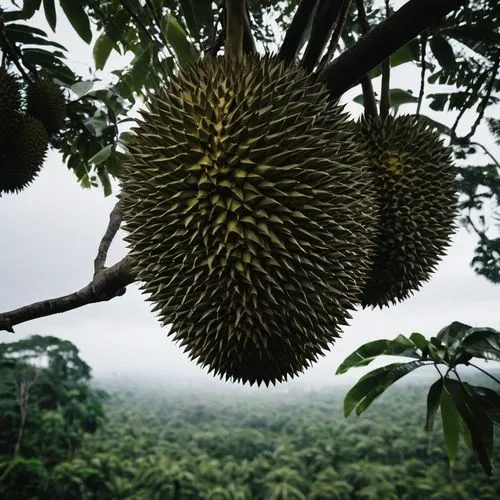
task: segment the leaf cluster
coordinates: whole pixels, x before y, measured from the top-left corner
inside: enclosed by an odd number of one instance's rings
[[[466,444],[475,454],[485,472],[491,476],[493,469],[492,458],[493,452],[494,426],[500,425],[500,381],[490,375],[497,385],[497,390],[482,386],[475,386],[463,381],[458,371],[459,365],[472,366],[487,374],[485,371],[470,362],[475,358],[492,361],[500,361],[500,332],[490,328],[475,328],[459,322],[453,322],[428,340],[422,334],[415,332],[408,337],[401,335],[392,340],[377,340],[363,345],[346,358],[337,369],[337,374],[341,374],[352,368],[366,366],[380,356],[399,356],[412,358],[412,361],[393,363],[376,369],[363,376],[347,394],[344,401],[344,413],[347,417],[354,409],[358,416],[367,409],[373,401],[394,383],[417,368],[430,365],[435,367],[441,377],[429,389],[427,400],[427,412],[426,431],[432,431],[435,414],[440,407],[444,437],[450,463],[454,462],[460,435]]]

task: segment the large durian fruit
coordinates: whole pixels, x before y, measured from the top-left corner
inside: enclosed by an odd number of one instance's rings
[[[9,73],[2,67],[0,67],[0,151],[7,142],[7,134],[15,124],[21,107],[21,86],[17,78],[13,75]]]
[[[224,378],[259,384],[286,380],[312,364],[336,338],[359,299],[372,254],[377,209],[371,180],[353,127],[341,109],[329,101],[326,89],[299,69],[288,67],[271,57],[246,56],[241,59],[206,58],[186,68],[150,100],[149,109],[143,113],[125,165],[122,182],[121,205],[132,260],[139,280],[164,325],[171,325],[170,333],[198,363]]]
[[[376,256],[361,302],[363,306],[381,307],[404,300],[428,280],[450,244],[451,237],[455,229],[454,220],[457,214],[457,170],[452,163],[449,149],[443,146],[438,134],[429,125],[413,116],[390,117],[382,118],[362,118],[359,124],[360,141],[365,143],[379,194],[381,228],[376,241]]]
[[[36,119],[28,115],[18,113],[14,121],[14,125],[11,130],[7,133],[7,140],[0,151],[0,193],[19,192],[34,180],[43,164],[48,146],[49,137],[42,123]]]
[[[38,119],[44,126],[50,136],[56,133],[63,127],[66,116],[66,102],[62,90],[56,84],[51,81],[39,79],[36,79],[28,84],[26,95],[27,107],[26,112],[31,116]]]

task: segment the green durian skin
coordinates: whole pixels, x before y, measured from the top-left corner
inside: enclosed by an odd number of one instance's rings
[[[18,115],[21,108],[21,86],[18,79],[12,74],[8,73],[5,69],[0,67],[0,150],[4,147],[7,142],[7,136],[10,130],[15,126]]]
[[[376,240],[376,257],[361,299],[362,307],[382,307],[405,300],[428,281],[449,246],[456,227],[455,223],[458,207],[458,171],[451,159],[451,151],[443,145],[438,133],[423,121],[408,115],[396,117],[389,116],[383,120],[379,118],[362,118],[358,125],[360,139],[365,145],[379,195],[381,229]]]
[[[16,118],[15,125],[7,136],[8,140],[6,144],[0,152],[0,193],[13,193],[21,191],[31,183],[38,174],[44,162],[48,146],[49,137],[44,127],[40,121],[30,116],[19,113]]]
[[[65,98],[59,86],[52,82],[47,80],[36,80],[27,85],[26,98],[27,104],[26,113],[31,116],[38,119],[44,126],[50,136],[58,132],[64,125],[67,111]]]
[[[335,341],[359,300],[372,257],[378,209],[366,157],[356,138],[354,126],[342,109],[330,101],[326,88],[299,69],[284,64],[269,56],[246,56],[240,60],[208,57],[180,71],[167,87],[154,94],[135,131],[121,181],[120,203],[132,262],[142,287],[163,325],[169,325],[169,333],[197,363],[223,378],[256,384],[283,382],[311,366]]]

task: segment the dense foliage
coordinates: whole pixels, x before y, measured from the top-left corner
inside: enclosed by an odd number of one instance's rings
[[[78,350],[71,342],[48,336],[34,336],[21,341],[0,344],[0,496],[4,498],[31,498],[40,488],[47,485],[49,471],[58,464],[76,456],[82,447],[86,435],[95,433],[105,418],[102,403],[106,396],[103,391],[93,389],[90,385],[90,367],[79,357]]]
[[[380,339],[363,345],[345,359],[337,370],[337,374],[345,373],[350,368],[365,366],[380,356],[395,356],[409,358],[411,361],[393,363],[376,369],[364,375],[345,397],[344,404],[344,412],[347,417],[354,410],[359,415],[363,412],[396,381],[423,366],[432,366],[437,370],[438,378],[430,387],[427,395],[427,406],[426,429],[432,431],[436,412],[440,410],[442,419],[444,439],[450,463],[454,462],[460,437],[463,441],[476,455],[485,472],[491,476],[493,469],[494,427],[500,425],[500,380],[476,364],[476,359],[500,361],[500,332],[490,328],[475,328],[459,322],[453,322],[428,340],[421,333],[415,332],[408,336],[398,335],[394,340]],[[488,376],[494,383],[494,388],[473,385],[463,379],[463,366],[473,367]]]
[[[105,406],[108,418],[106,423],[74,458],[60,463],[46,473],[51,496],[66,499],[272,499],[377,500],[409,499],[456,500],[474,498],[493,500],[500,495],[499,478],[486,479],[481,469],[465,446],[459,447],[455,468],[449,469],[438,426],[429,439],[425,431],[425,388],[418,383],[398,387],[375,403],[364,415],[343,420],[341,400],[346,390],[334,387],[317,391],[258,393],[231,388],[217,391],[211,387],[182,390],[164,386],[157,380],[142,387],[136,383],[119,383],[115,380],[103,385],[114,394]],[[29,482],[34,489],[39,477],[34,471]],[[498,446],[494,454],[500,458]]]

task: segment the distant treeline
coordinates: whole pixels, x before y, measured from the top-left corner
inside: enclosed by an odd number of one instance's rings
[[[105,389],[109,395],[91,388],[84,364],[74,376],[81,381],[69,383],[61,374],[61,361],[58,357],[29,402],[27,420],[21,442],[14,457],[18,436],[19,420],[15,408],[21,382],[39,384],[42,374],[29,371],[14,374],[9,418],[2,416],[0,480],[0,499],[93,499],[98,500],[145,499],[290,500],[306,499],[345,500],[458,500],[462,499],[499,500],[500,480],[497,474],[488,479],[465,446],[460,446],[455,466],[450,470],[444,450],[439,422],[431,436],[424,431],[427,384],[398,384],[382,397],[361,417],[343,418],[342,403],[347,388],[326,388],[316,391],[246,391],[230,385],[226,390],[206,388],[181,390],[169,388],[165,381],[154,381],[146,384],[102,381],[93,384]],[[8,400],[6,378],[2,377],[2,403],[5,409]],[[496,449],[496,463],[500,458],[500,451]]]

